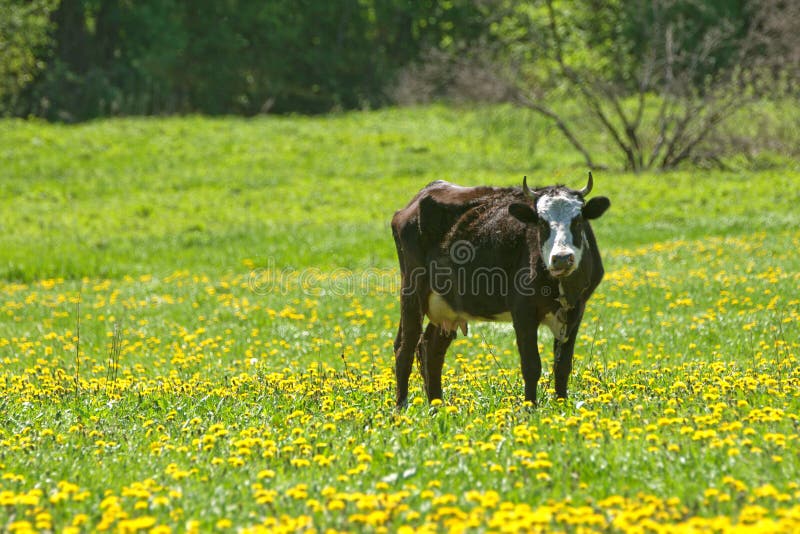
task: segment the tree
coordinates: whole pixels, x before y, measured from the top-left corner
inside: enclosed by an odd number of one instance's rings
[[[479,48],[467,50],[438,63],[445,66],[447,82],[459,82],[459,70],[470,71],[468,92],[476,93],[474,85],[482,83],[492,98],[502,97],[547,117],[576,149],[590,168],[604,167],[608,162],[599,160],[597,146],[588,146],[585,134],[587,117],[604,132],[624,168],[635,172],[652,168],[672,168],[697,156],[702,146],[705,156],[713,160],[717,155],[706,150],[709,138],[734,111],[768,89],[778,72],[773,60],[771,69],[763,68],[765,58],[775,50],[775,35],[779,13],[789,9],[779,0],[763,2],[736,0],[476,0],[490,20],[490,31]],[[795,33],[785,29],[784,48],[797,41]],[[577,105],[580,111],[575,113],[564,102]],[[762,15],[768,4],[770,17]]]
[[[579,8],[573,3],[545,0],[541,2],[516,4],[515,10],[529,43],[538,52],[533,69],[512,56],[510,65],[520,65],[510,70],[516,102],[550,118],[580,153],[590,168],[601,165],[579,138],[578,128],[549,104],[553,96],[574,98],[608,135],[621,156],[626,169],[636,171],[653,168],[672,168],[693,156],[700,145],[733,111],[751,98],[755,72],[749,71],[747,61],[752,40],[740,13],[745,8],[730,9],[731,3],[715,3],[686,0],[659,0],[628,2],[589,2]]]
[[[46,69],[42,70],[43,57],[32,44],[25,45],[27,66],[24,70],[27,89],[20,93],[21,83],[14,86],[20,97],[19,113],[43,116],[55,120],[73,121],[118,114],[198,113],[251,115],[267,112],[317,112],[379,106],[389,102],[385,91],[398,69],[417,58],[423,49],[479,34],[483,29],[480,13],[471,0],[408,2],[404,0],[341,0],[333,3],[310,0],[93,0],[36,0],[33,4],[51,2],[52,9],[37,20],[52,28],[52,52]],[[10,5],[15,13],[32,11],[21,1],[0,0],[0,6]],[[20,39],[28,32],[15,28],[7,32]],[[0,26],[10,18],[0,15]],[[4,66],[20,62],[3,61]]]
[[[57,4],[57,0],[0,0],[0,113],[7,112],[15,107],[18,99],[24,88],[34,80],[36,76],[45,66],[51,40],[50,33],[51,28],[50,15]]]

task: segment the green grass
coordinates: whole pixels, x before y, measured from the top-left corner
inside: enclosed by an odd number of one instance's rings
[[[395,531],[402,525],[431,530],[519,529],[624,531],[637,528],[748,527],[789,531],[798,528],[800,375],[798,370],[800,171],[790,164],[761,171],[711,172],[688,168],[674,173],[635,175],[595,172],[595,193],[610,196],[613,208],[594,224],[608,275],[589,305],[578,342],[568,402],[553,400],[551,337],[542,329],[540,340],[545,370],[537,409],[524,407],[513,332],[503,325],[471,325],[471,334],[456,340],[445,361],[445,406],[430,411],[418,375],[412,378],[410,408],[400,415],[393,409],[392,343],[398,317],[396,256],[387,221],[421,187],[435,178],[468,184],[517,185],[526,173],[530,182],[584,185],[586,169],[553,130],[532,115],[505,107],[466,109],[431,107],[312,118],[209,119],[205,118],[117,119],[69,127],[18,121],[0,123],[0,529],[67,530],[231,530],[262,527]]]
[[[274,258],[286,265],[331,267],[395,266],[394,252],[388,229],[389,218],[420,187],[437,178],[464,184],[519,185],[523,174],[538,184],[562,182],[575,186],[585,184],[586,170],[553,129],[534,115],[504,107],[467,110],[438,107],[341,115],[322,120],[302,118],[234,119],[127,119],[72,126],[52,126],[34,122],[6,121],[0,133],[0,210],[0,278],[30,280],[47,277],[78,279],[85,275],[118,278],[126,274],[167,274],[177,268],[212,273],[235,269],[233,260]],[[761,173],[689,171],[639,176],[597,172],[597,191],[613,198],[613,208],[598,230],[607,246],[629,246],[674,238],[770,230],[798,223],[797,170],[780,168]]]

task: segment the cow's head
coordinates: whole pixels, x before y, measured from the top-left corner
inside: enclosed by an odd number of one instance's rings
[[[598,218],[609,208],[610,202],[607,197],[599,196],[586,201],[585,196],[589,194],[593,186],[593,179],[590,171],[587,185],[583,189],[575,190],[560,186],[543,188],[530,191],[524,178],[523,183],[523,191],[532,199],[533,205],[526,203],[514,203],[509,206],[508,210],[511,215],[526,224],[534,224],[538,226],[541,257],[550,274],[557,278],[566,277],[573,273],[580,264],[587,242],[584,231],[584,221]]]

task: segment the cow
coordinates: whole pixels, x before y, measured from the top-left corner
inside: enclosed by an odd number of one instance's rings
[[[545,324],[553,332],[555,392],[558,398],[566,398],[576,338],[587,301],[602,279],[604,272],[596,241],[589,221],[599,217],[611,206],[608,197],[598,196],[585,200],[594,186],[591,171],[586,186],[579,190],[560,185],[529,189],[526,176],[521,187],[465,187],[437,180],[423,188],[405,207],[394,214],[391,224],[401,270],[401,291],[400,322],[395,341],[396,406],[401,409],[407,405],[409,379],[416,353],[428,401],[442,398],[442,369],[446,351],[459,330],[466,336],[471,321],[510,321],[514,328],[524,384],[524,399],[536,405],[537,385],[541,375],[541,362],[537,341],[539,324]],[[425,316],[429,321],[423,332]]]

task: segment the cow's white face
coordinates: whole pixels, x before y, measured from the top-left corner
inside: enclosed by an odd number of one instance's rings
[[[591,173],[589,173],[589,180],[585,188],[575,191],[562,186],[537,189],[534,193],[529,190],[524,178],[522,192],[533,200],[533,206],[527,202],[512,202],[508,207],[508,214],[526,225],[537,225],[539,235],[541,259],[552,276],[559,278],[570,276],[580,265],[584,249],[589,247],[584,228],[584,221],[598,219],[610,206],[609,198],[602,196],[594,197],[584,203],[585,196],[591,191],[593,182]]]
[[[583,202],[579,197],[565,193],[561,192],[542,196],[536,202],[536,209],[540,222],[543,226],[541,233],[541,256],[545,265],[552,275],[556,277],[562,277],[569,276],[577,267],[580,263],[582,254],[584,237],[581,219]]]

